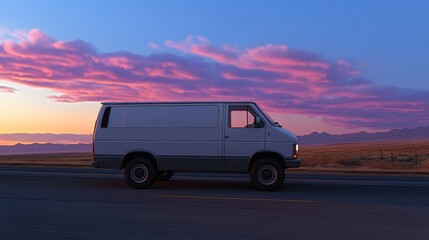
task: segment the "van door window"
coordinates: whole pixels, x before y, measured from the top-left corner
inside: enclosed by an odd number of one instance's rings
[[[255,128],[255,120],[257,115],[256,114],[251,107],[245,106],[233,106],[229,108],[229,117],[230,115],[229,123],[229,127],[232,128]]]

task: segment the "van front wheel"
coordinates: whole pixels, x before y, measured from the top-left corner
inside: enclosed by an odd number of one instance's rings
[[[129,186],[139,189],[146,188],[150,188],[154,183],[156,179],[157,175],[156,168],[151,161],[145,158],[137,158],[130,161],[127,165],[125,169],[124,176],[125,174],[125,179]]]
[[[264,191],[272,191],[277,189],[282,186],[285,177],[285,173],[283,168],[279,162],[273,159],[262,159],[255,162],[252,166],[250,170],[250,177],[253,185],[258,189]]]

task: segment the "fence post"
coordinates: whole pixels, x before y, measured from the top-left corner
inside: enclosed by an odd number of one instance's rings
[[[414,155],[415,166],[416,165],[418,165],[418,157],[417,150],[415,150]]]
[[[363,161],[363,150],[361,150],[360,153],[360,160]]]
[[[383,150],[381,148],[380,153],[380,160],[383,160]]]
[[[393,159],[394,159],[393,155],[393,151],[391,149],[391,164],[393,167]]]

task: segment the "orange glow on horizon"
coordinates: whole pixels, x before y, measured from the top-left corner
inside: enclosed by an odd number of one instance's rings
[[[94,123],[100,104],[98,103],[86,103],[72,104],[55,102],[45,97],[51,95],[57,94],[48,90],[31,88],[21,85],[13,85],[8,83],[7,85],[17,89],[16,93],[0,93],[0,108],[2,112],[0,120],[0,133],[66,133],[83,134],[92,133]]]

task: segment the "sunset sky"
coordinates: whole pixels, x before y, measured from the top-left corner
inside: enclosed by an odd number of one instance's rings
[[[258,102],[280,123],[298,135],[324,131],[337,134],[364,131],[371,132],[396,128],[411,128],[429,125],[429,1],[230,1],[31,1],[12,0],[0,2],[0,145],[21,142],[44,142],[39,135],[10,135],[17,133],[52,133],[91,134],[101,101],[249,100]],[[68,142],[59,135],[58,139],[50,138],[48,142]]]

